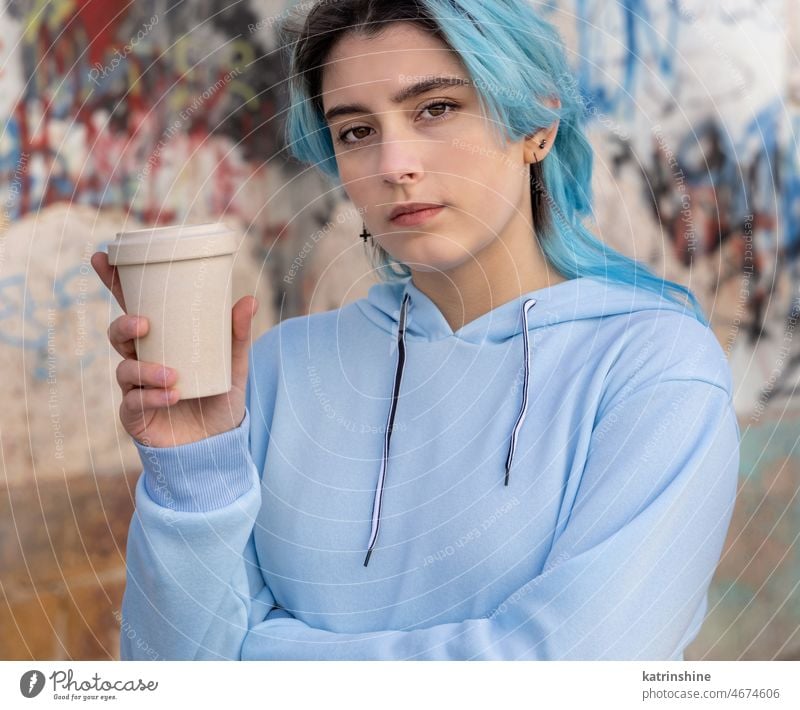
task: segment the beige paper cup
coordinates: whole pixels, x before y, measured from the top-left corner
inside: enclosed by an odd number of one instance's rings
[[[178,371],[177,387],[183,400],[225,393],[231,390],[232,288],[233,259],[238,246],[237,233],[220,223],[196,225],[182,225],[120,232],[108,248],[109,263],[117,267],[128,314],[145,316],[149,321],[149,333],[135,341],[137,360],[165,365]]]

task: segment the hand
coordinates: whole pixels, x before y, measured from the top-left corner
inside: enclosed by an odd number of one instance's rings
[[[249,366],[249,344],[252,319],[259,307],[255,297],[244,296],[232,308],[231,391],[223,394],[185,400],[180,400],[180,385],[175,371],[158,363],[139,362],[136,357],[134,338],[146,335],[150,326],[146,317],[128,316],[116,267],[109,265],[107,253],[95,252],[91,258],[92,266],[126,314],[114,320],[107,331],[112,346],[125,358],[117,368],[116,375],[123,397],[119,412],[121,422],[126,432],[142,444],[157,447],[166,447],[195,442],[238,427],[245,417],[245,395]]]

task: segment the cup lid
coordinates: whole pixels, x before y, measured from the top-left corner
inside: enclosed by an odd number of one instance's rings
[[[153,227],[117,233],[115,241],[108,245],[108,260],[110,265],[123,265],[182,260],[216,256],[234,253],[238,247],[237,233],[223,223],[210,223],[197,225],[184,224],[164,227]]]

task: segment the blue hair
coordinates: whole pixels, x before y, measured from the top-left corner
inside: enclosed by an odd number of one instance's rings
[[[555,141],[545,159],[531,165],[533,223],[545,259],[567,279],[588,276],[647,289],[689,309],[699,322],[708,327],[702,307],[690,289],[678,283],[658,277],[648,266],[624,255],[595,237],[583,224],[582,219],[592,214],[591,182],[594,153],[584,130],[587,107],[566,60],[563,42],[556,28],[536,12],[529,0],[336,0],[319,0],[299,26],[283,25],[285,45],[292,45],[286,139],[290,152],[301,162],[314,165],[337,183],[339,179],[332,140],[321,107],[321,72],[332,46],[343,33],[355,30],[371,36],[379,33],[389,21],[409,21],[428,29],[460,57],[474,83],[481,105],[501,138],[515,141],[559,120]],[[409,276],[412,271],[375,244],[372,259],[381,279],[390,281]],[[558,97],[561,106],[553,109],[542,102],[549,97]]]

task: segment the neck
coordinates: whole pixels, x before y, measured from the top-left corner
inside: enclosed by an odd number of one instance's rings
[[[560,273],[548,265],[540,249],[535,234],[530,229],[518,231],[514,234],[494,239],[486,247],[463,263],[447,271],[424,271],[412,270],[412,280],[415,286],[435,303],[454,332],[488,312],[528,292],[551,286],[566,280]]]

